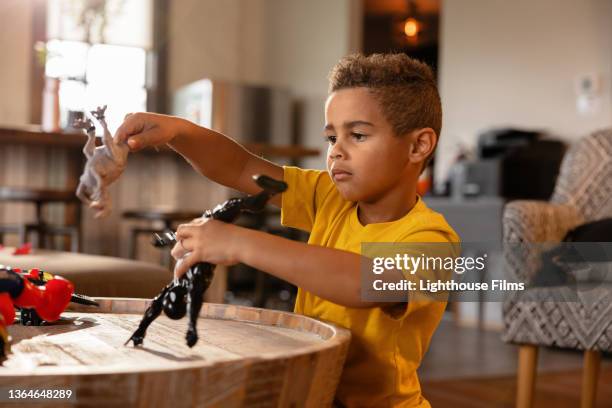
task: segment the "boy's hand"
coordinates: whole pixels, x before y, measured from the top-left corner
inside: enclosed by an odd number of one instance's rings
[[[114,139],[116,143],[123,143],[127,141],[128,145],[132,151],[137,151],[147,147],[152,147],[161,146],[173,140],[179,132],[179,130],[184,124],[182,119],[170,116],[152,113],[139,112],[137,113],[131,113],[125,116],[124,121],[115,133]]]
[[[239,240],[240,227],[230,224],[208,218],[198,218],[186,224],[179,225],[176,234],[178,242],[171,251],[172,255],[177,261],[174,272],[176,280],[184,275],[190,267],[200,262],[207,262],[220,265],[233,265],[239,262],[238,255]]]

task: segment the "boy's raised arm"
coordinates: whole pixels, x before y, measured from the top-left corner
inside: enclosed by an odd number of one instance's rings
[[[151,113],[134,113],[126,116],[124,121],[115,134],[115,139],[119,142],[127,141],[132,151],[137,151],[147,147],[161,146],[166,144],[183,156],[196,170],[206,177],[216,182],[239,191],[250,194],[257,193],[260,189],[251,178],[253,174],[264,174],[279,180],[283,180],[283,171],[282,167],[257,156],[248,151],[241,145],[229,137],[209,129],[197,125],[181,118]],[[276,195],[269,203],[281,207],[281,197]]]

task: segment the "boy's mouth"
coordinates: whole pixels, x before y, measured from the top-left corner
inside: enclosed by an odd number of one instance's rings
[[[349,172],[343,169],[335,168],[331,170],[332,178],[336,181],[341,181],[346,180],[352,176],[352,173]]]

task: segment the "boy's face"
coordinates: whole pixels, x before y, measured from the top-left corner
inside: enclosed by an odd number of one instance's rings
[[[406,183],[416,183],[416,177],[410,177],[410,173],[415,171],[414,163],[410,163],[409,155],[412,139],[407,135],[400,137],[396,136],[391,125],[382,114],[379,104],[367,88],[360,87],[340,90],[333,93],[328,97],[325,110],[325,136],[328,142],[327,161],[327,169],[332,179],[342,196],[349,201],[370,203],[379,201],[392,191],[405,190]]]

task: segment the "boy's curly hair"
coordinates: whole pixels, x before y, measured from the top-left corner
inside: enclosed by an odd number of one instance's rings
[[[360,54],[353,54],[343,58],[334,66],[329,76],[329,93],[348,88],[361,87],[369,88],[380,104],[383,114],[392,126],[396,134],[400,136],[417,129],[429,127],[433,129],[439,137],[441,129],[442,111],[440,98],[432,71],[428,65],[404,54],[374,54],[367,56]]]

